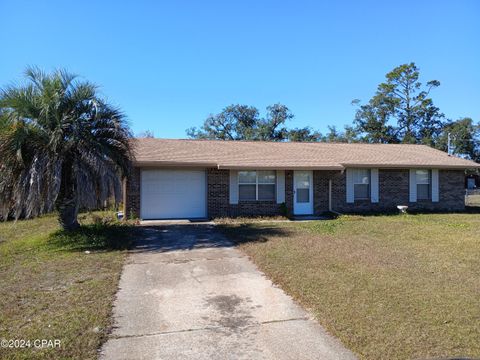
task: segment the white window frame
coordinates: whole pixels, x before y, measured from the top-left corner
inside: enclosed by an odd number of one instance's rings
[[[415,169],[415,184],[416,188],[417,200],[428,201],[428,200],[432,200],[432,171],[429,169]],[[419,195],[418,189],[418,185],[428,185],[428,189],[427,194],[428,194],[427,198],[420,198]],[[427,171],[428,175],[428,183],[420,182],[418,181],[417,172],[420,171]]]
[[[277,196],[277,175],[276,171],[272,170],[239,170],[238,173],[237,177],[238,181],[238,200],[241,201],[245,202],[252,201],[276,201]],[[258,198],[258,193],[259,185],[273,185],[274,187],[274,194],[273,198],[269,200],[261,199]],[[255,185],[255,199],[247,200],[241,199],[240,196],[240,186],[243,185]],[[274,178],[273,182],[271,183],[259,183],[259,172],[261,172],[262,171],[269,171],[273,172]],[[240,179],[240,173],[242,172],[255,172],[255,179],[256,179],[255,183],[251,182],[249,183],[241,182]]]
[[[371,191],[372,187],[371,180],[371,171],[370,169],[360,168],[354,168],[356,169],[352,169],[352,177],[353,197],[354,201],[358,201],[371,200]],[[368,185],[367,196],[368,197],[362,198],[357,198],[357,196],[355,190],[355,185]],[[355,182],[356,173],[360,171],[367,171],[368,173],[368,184],[363,183]]]

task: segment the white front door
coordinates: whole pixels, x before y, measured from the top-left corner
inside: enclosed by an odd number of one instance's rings
[[[312,171],[294,171],[294,215],[309,215],[313,214],[313,175]]]
[[[468,178],[467,183],[467,188],[470,189],[474,189],[475,187],[475,179],[473,178]]]

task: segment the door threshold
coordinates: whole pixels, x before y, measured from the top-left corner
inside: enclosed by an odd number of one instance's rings
[[[191,219],[159,219],[141,220],[140,223],[141,226],[148,226],[169,225],[174,225],[179,224],[177,225],[186,224],[214,224],[207,218],[193,218]]]
[[[329,218],[324,216],[308,215],[294,215],[292,219],[294,221],[303,221],[322,220],[326,220]]]

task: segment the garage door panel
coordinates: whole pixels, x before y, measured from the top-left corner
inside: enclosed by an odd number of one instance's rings
[[[142,170],[141,213],[141,217],[145,219],[180,218],[197,218],[206,217],[206,180],[205,171],[195,170]]]

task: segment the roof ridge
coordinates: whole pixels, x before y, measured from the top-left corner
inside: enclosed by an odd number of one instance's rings
[[[421,146],[430,148],[435,150],[442,151],[425,144],[396,143],[376,143],[354,142],[339,142],[307,141],[272,141],[266,140],[232,140],[210,139],[199,139],[177,138],[146,138],[136,137],[135,140],[160,141],[170,141],[193,142],[205,142],[228,143],[245,143],[266,144],[264,143],[273,144],[313,144],[336,145],[378,146],[380,145],[385,146]]]

